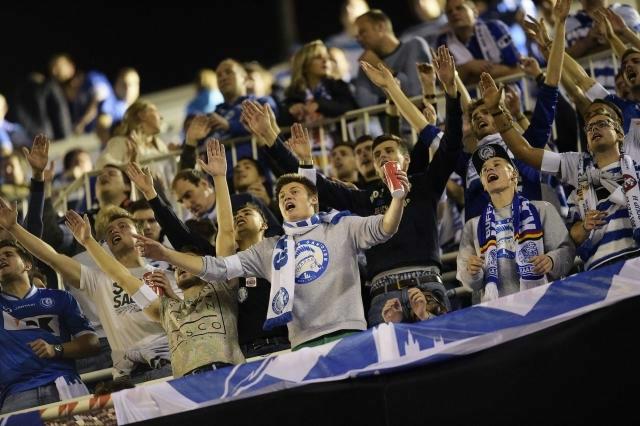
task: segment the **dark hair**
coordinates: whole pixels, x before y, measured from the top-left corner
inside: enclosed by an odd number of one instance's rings
[[[36,278],[40,279],[45,286],[46,287],[48,283],[47,282],[47,278],[45,274],[38,268],[34,266],[33,266],[31,270],[29,272],[29,277],[32,282],[35,278]]]
[[[276,197],[279,197],[279,194],[284,186],[291,183],[297,183],[301,184],[305,187],[307,191],[310,196],[318,195],[318,191],[316,185],[307,178],[299,174],[294,173],[290,173],[281,176],[276,182],[276,192],[275,190]]]
[[[624,121],[623,114],[620,108],[615,104],[607,100],[603,99],[594,99],[589,106],[589,107],[595,104],[601,104],[612,110],[616,114],[616,118],[621,126]],[[586,122],[590,118],[590,114],[586,113],[584,118]]]
[[[67,153],[66,152],[63,158],[63,167],[65,171],[68,170],[74,166],[76,161],[79,154],[83,153],[87,153],[87,151],[83,149],[79,148],[69,150]]]
[[[378,9],[372,9],[367,12],[359,16],[357,19],[368,18],[373,24],[383,24],[389,32],[393,32],[393,28],[392,23],[390,19],[382,10]]]
[[[403,140],[399,137],[391,134],[382,134],[374,139],[372,146],[372,152],[379,145],[387,141],[392,141],[396,142],[399,150],[402,154],[408,154],[408,149],[406,145]]]
[[[467,107],[467,112],[469,120],[471,120],[472,115],[475,110],[480,107],[484,105],[484,100],[482,98],[471,101]]]
[[[357,138],[353,144],[354,150],[359,145],[366,142],[373,141],[374,137],[368,134],[364,134]]]
[[[184,222],[187,227],[188,227],[191,232],[198,235],[204,237],[208,242],[216,235],[217,231],[216,227],[211,220],[207,219],[190,219]],[[184,251],[184,247],[183,247],[181,251]]]
[[[146,199],[143,198],[132,202],[127,206],[127,210],[132,214],[136,212],[136,211],[143,210],[152,209],[152,208]]]
[[[110,163],[109,164],[105,164],[102,168],[103,170],[108,167],[118,169],[120,172],[123,178],[124,183],[130,185],[131,185],[131,181],[129,177],[122,166]]]
[[[183,169],[176,174],[172,182],[172,189],[176,189],[175,188],[176,183],[180,180],[185,180],[197,186],[201,180],[208,181],[204,175],[194,169]]]
[[[34,264],[34,260],[32,256],[23,246],[16,242],[11,240],[0,240],[0,248],[9,247],[14,248],[17,253],[20,257],[24,263],[28,263],[32,265]]]
[[[335,143],[333,147],[331,148],[331,152],[340,147],[345,147],[349,148],[353,153],[354,149],[354,145],[348,142],[337,142],[339,143]]]
[[[248,202],[233,211],[234,215],[239,211],[243,209],[248,208],[254,211],[259,214],[262,219],[264,223],[264,224],[268,226],[268,222],[266,217],[262,209],[256,204],[252,202]]]
[[[236,166],[237,166],[239,162],[245,160],[249,161],[254,165],[258,172],[261,177],[266,177],[264,169],[260,163],[255,159],[249,156],[243,156],[245,157],[239,158],[236,162]]]
[[[199,256],[205,256],[211,253],[205,253],[202,249],[197,247],[193,245],[186,245],[181,247],[179,251],[182,253],[190,253]]]

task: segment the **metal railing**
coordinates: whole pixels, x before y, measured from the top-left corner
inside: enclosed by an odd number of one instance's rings
[[[349,141],[349,123],[362,122],[365,130],[369,128],[373,116],[385,113],[389,107],[386,103],[352,110],[339,117],[324,119],[306,126],[310,129],[320,129],[326,134],[328,128],[335,125],[339,125],[339,137],[344,142]],[[529,79],[523,72],[510,75],[495,80],[500,83],[514,83],[519,82],[522,86],[522,100],[525,110],[533,110],[533,105],[529,88]],[[237,163],[237,146],[243,144],[250,143],[253,157],[258,158],[258,144],[256,139],[250,136],[244,136],[223,141],[224,145],[231,150],[232,166]],[[63,203],[62,198],[84,186],[85,190],[90,187],[87,179],[98,174],[94,171],[84,175],[69,185],[59,196],[54,205],[59,208]],[[595,62],[602,59],[610,59],[617,63],[616,57],[610,49],[581,58],[579,62],[593,73]],[[99,149],[99,143],[90,135],[86,135],[72,139],[86,149],[90,148]],[[67,141],[53,143],[51,150],[52,158],[64,156],[63,147],[67,150],[78,146],[76,145],[70,146]],[[178,157],[181,152],[176,151],[147,159],[142,162],[147,163]],[[169,95],[162,93],[155,95],[150,95],[148,98],[157,102],[165,102]],[[322,135],[320,140],[321,154],[326,157],[328,150],[325,139]],[[436,97],[436,101],[440,104],[444,102],[444,93],[439,93]],[[417,105],[421,105],[422,96],[417,96],[410,99]],[[182,93],[186,91],[185,86],[171,90]],[[283,134],[289,134],[289,126],[281,129]],[[168,136],[175,127],[171,126],[164,134]],[[412,143],[416,142],[416,132],[412,131]],[[470,88],[477,91],[477,84]],[[92,200],[87,199],[88,206]],[[327,172],[326,168],[322,171]]]

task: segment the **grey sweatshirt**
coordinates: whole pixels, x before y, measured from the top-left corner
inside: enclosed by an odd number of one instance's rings
[[[394,51],[387,56],[381,58],[384,62],[392,71],[395,77],[400,81],[400,85],[404,93],[409,97],[416,96],[421,94],[421,88],[416,66],[417,62],[432,62],[429,47],[424,39],[415,37],[400,43],[400,44]],[[360,107],[366,107],[383,103],[386,98],[384,93],[370,81],[362,69],[358,69],[358,74],[354,81],[356,101]]]
[[[296,243],[296,277],[305,283],[296,284],[292,312],[293,320],[287,324],[292,348],[305,342],[339,330],[363,330],[367,328],[362,301],[357,256],[359,250],[364,250],[388,240],[392,236],[385,234],[382,228],[383,215],[376,215],[363,218],[355,216],[344,217],[336,224],[323,223],[303,234],[293,236]],[[279,237],[271,237],[233,256],[223,257],[204,256],[204,270],[198,275],[207,282],[223,281],[242,276],[253,276],[271,280],[273,260],[273,251]]]
[[[544,234],[543,239],[544,253],[553,259],[553,268],[547,275],[547,280],[552,281],[558,279],[567,274],[573,265],[575,254],[575,247],[561,217],[555,208],[547,202],[541,201],[531,201],[539,212]],[[467,270],[467,262],[470,255],[480,256],[477,234],[479,216],[471,219],[465,224],[461,239],[457,261],[457,279],[465,286],[479,293],[480,299],[484,291],[484,270],[476,275],[471,275]],[[504,296],[520,291],[520,283],[515,259],[499,258],[498,263],[498,272],[500,279],[499,296]],[[495,216],[497,221],[511,217],[511,205],[495,210]]]

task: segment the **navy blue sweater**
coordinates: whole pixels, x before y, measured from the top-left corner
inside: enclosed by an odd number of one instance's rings
[[[437,227],[437,205],[447,181],[462,150],[462,112],[459,99],[447,98],[447,106],[445,132],[439,147],[431,163],[409,177],[412,187],[405,201],[405,208],[398,232],[389,240],[366,251],[368,275],[370,279],[379,273],[403,266],[440,266],[440,262]],[[330,180],[318,173],[317,186],[321,203],[339,210],[348,210],[361,216],[385,213],[392,198],[386,185],[381,181],[367,189],[351,189]],[[280,164],[291,172],[297,172],[298,165],[295,158],[283,145],[279,139],[267,152],[276,157]]]

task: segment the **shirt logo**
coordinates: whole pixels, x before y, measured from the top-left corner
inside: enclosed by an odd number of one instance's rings
[[[495,156],[495,150],[493,147],[489,146],[484,146],[479,149],[478,155],[481,160],[485,161]]]
[[[296,276],[295,280],[296,284],[307,284],[317,279],[323,274],[327,267],[329,259],[328,249],[322,242],[311,240],[302,240],[297,244],[295,257],[296,261]]]
[[[55,303],[54,302],[52,298],[47,297],[40,299],[40,305],[44,308],[48,308],[48,309],[53,307]]]
[[[624,186],[624,192],[628,192],[632,189],[637,185],[637,182],[635,178],[630,175],[626,174],[624,176],[623,174]]]

